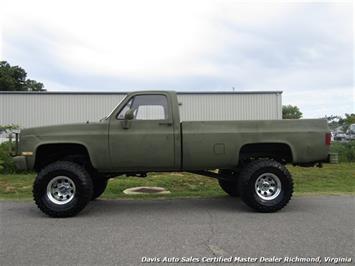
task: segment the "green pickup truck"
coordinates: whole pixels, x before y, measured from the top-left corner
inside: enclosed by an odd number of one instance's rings
[[[33,185],[33,196],[38,207],[46,214],[53,217],[63,217],[74,216],[84,208],[90,200],[97,198],[105,191],[108,179],[121,175],[145,177],[147,172],[186,171],[217,178],[222,189],[231,196],[240,197],[250,207],[261,212],[272,212],[282,209],[289,201],[293,192],[293,182],[290,174],[284,165],[288,163],[301,166],[320,166],[322,162],[327,162],[331,135],[325,120],[317,119],[292,120],[236,121],[214,121],[180,122],[179,107],[175,91],[145,91],[129,93],[110,114],[98,122],[52,126],[23,129],[17,137],[15,161],[18,169],[35,170],[38,174]]]

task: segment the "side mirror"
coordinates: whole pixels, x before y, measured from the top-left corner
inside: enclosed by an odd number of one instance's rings
[[[124,120],[121,120],[121,124],[123,129],[129,129],[130,127],[131,121],[129,121],[134,119],[134,109],[130,109],[125,113],[124,118]]]
[[[134,118],[134,109],[130,109],[125,113],[124,120],[133,120]]]

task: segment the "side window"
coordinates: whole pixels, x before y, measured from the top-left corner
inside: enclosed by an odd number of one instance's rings
[[[131,99],[126,105],[120,112],[117,117],[119,119],[123,119],[126,112],[130,109],[134,109],[134,120],[164,120],[168,118],[168,104],[166,96],[162,95],[138,95]]]
[[[165,113],[163,106],[157,105],[140,105],[136,111],[135,116],[136,120],[162,120],[166,118]]]

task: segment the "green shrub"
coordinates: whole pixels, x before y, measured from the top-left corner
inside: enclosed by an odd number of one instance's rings
[[[6,174],[9,173],[15,173],[16,171],[15,163],[14,163],[13,159],[9,154],[10,143],[8,142],[4,142],[0,144],[0,173]]]
[[[333,153],[338,153],[339,162],[355,162],[355,141],[351,141],[349,142],[344,143],[338,142],[333,142],[331,146],[330,151]]]

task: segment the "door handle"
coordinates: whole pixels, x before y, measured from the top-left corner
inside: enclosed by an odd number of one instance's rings
[[[172,122],[159,122],[159,125],[163,125],[172,126]]]

